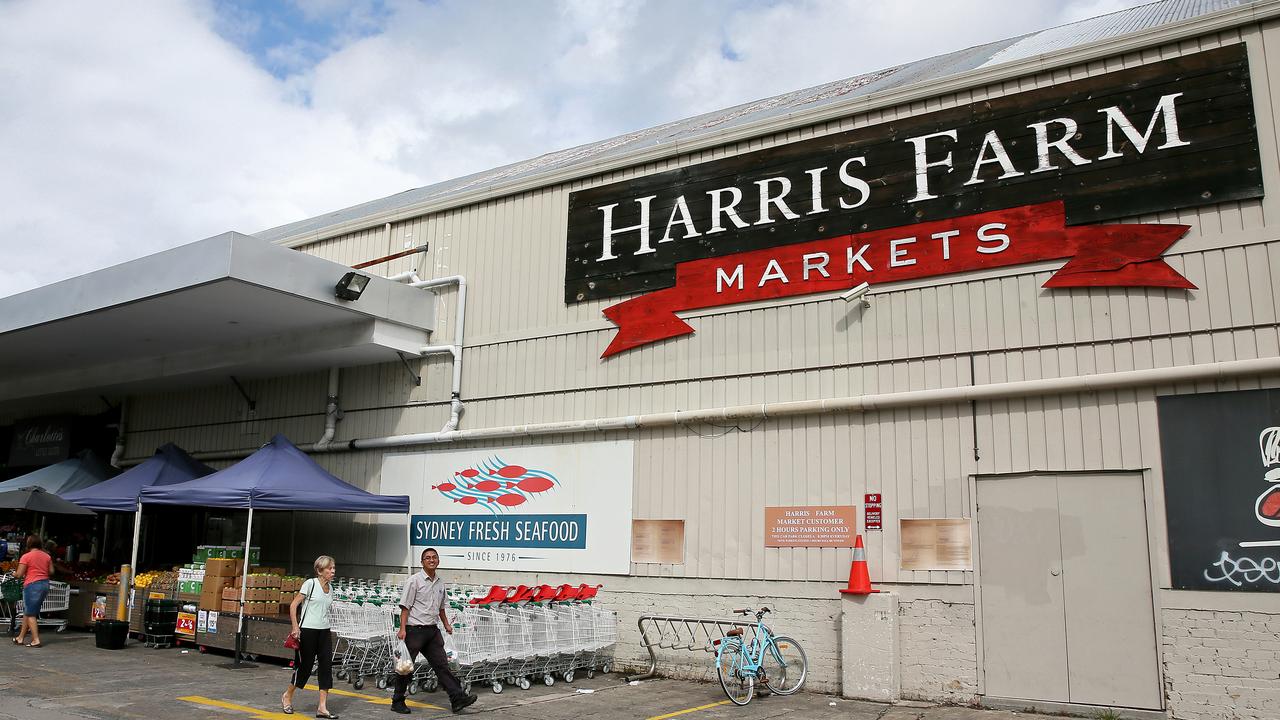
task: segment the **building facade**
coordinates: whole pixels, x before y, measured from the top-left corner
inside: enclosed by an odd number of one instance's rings
[[[465,313],[456,283],[439,289],[430,343],[448,346],[465,317],[459,351],[338,369],[336,395],[324,369],[207,385],[128,393],[123,418],[126,458],[141,459],[166,441],[223,464],[281,431],[302,445],[324,435],[330,397],[341,412],[331,443],[313,456],[331,472],[361,487],[415,498],[408,539],[403,518],[299,516],[296,527],[267,525],[256,545],[335,555],[344,568],[372,573],[405,566],[425,544],[444,548],[450,579],[480,583],[597,582],[620,616],[622,664],[647,666],[635,623],[646,613],[720,617],[736,606],[770,605],[775,628],[797,638],[809,653],[811,689],[869,698],[1134,708],[1181,718],[1275,718],[1280,697],[1280,498],[1280,328],[1280,169],[1271,70],[1280,71],[1280,6],[1167,2],[895,69],[696,120],[676,142],[659,136],[599,144],[260,234],[259,238],[347,266],[426,246],[364,270],[382,276],[465,277]],[[845,597],[854,533],[862,536],[877,597]],[[547,473],[549,492],[467,482],[514,467]],[[658,672],[712,678],[704,653],[663,651]],[[44,397],[6,404],[7,422],[92,401]],[[850,532],[816,530],[829,515]],[[866,295],[841,297],[863,281]]]

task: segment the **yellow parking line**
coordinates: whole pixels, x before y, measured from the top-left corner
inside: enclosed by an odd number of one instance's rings
[[[361,699],[376,705],[390,705],[392,699],[388,696],[381,697],[334,688],[328,691],[336,695]],[[416,707],[440,710],[445,708],[438,706],[406,699],[406,704],[412,707]],[[303,689],[314,691],[319,691],[318,686],[309,684]]]
[[[250,714],[257,720],[273,720],[282,719],[294,720],[294,716],[288,715],[282,712],[262,710],[255,708],[212,699],[201,696],[184,696],[176,699],[181,701],[219,708],[233,710]]]
[[[650,717],[646,720],[664,720],[691,713],[727,704],[731,701],[728,700],[722,701],[686,709],[662,715]]]

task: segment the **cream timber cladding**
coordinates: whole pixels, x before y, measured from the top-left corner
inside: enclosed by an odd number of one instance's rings
[[[462,389],[464,429],[942,388],[1280,356],[1280,242],[1275,239],[1280,196],[1126,219],[1133,222],[1186,223],[1192,231],[1165,256],[1200,289],[1189,292],[1146,289],[1041,290],[1057,262],[873,289],[867,310],[822,296],[690,312],[696,335],[598,361],[613,329],[600,313],[613,299],[563,304],[564,241],[569,192],[809,138],[895,120],[1234,43],[1247,42],[1265,186],[1280,188],[1274,99],[1278,25],[1256,25],[711,149],[316,242],[299,250],[349,264],[428,242],[428,252],[375,268],[387,276],[416,267],[423,278],[462,274],[470,286]],[[835,688],[839,675],[834,589],[848,574],[847,550],[763,547],[762,505],[855,504],[864,492],[884,493],[884,531],[866,536],[872,579],[906,593],[931,584],[937,595],[904,596],[900,611],[903,695],[964,702],[981,691],[971,572],[899,571],[897,519],[973,516],[972,476],[1041,471],[1131,470],[1143,473],[1156,587],[1169,587],[1155,399],[1157,394],[1276,387],[1275,376],[1206,383],[771,419],[720,426],[708,424],[607,433],[605,439],[636,439],[634,517],[686,519],[686,562],[676,565],[632,565],[632,578],[599,577],[623,608],[623,643],[635,651],[634,618],[647,609],[669,610],[674,592],[690,603],[685,577],[715,590],[692,601],[697,614],[721,612],[747,597],[789,604],[787,627],[825,667],[814,674],[815,688]],[[257,402],[257,418],[247,418],[240,395],[228,387],[133,398],[128,416],[131,455],[171,440],[195,452],[254,447],[276,432],[307,442],[323,432],[325,373],[245,382]],[[1158,612],[1168,707],[1179,717],[1215,717],[1200,700],[1227,692],[1241,718],[1278,691],[1275,680],[1222,672],[1220,681],[1183,655],[1201,657],[1209,644],[1183,640],[1208,633],[1256,632],[1263,638],[1257,648],[1223,634],[1222,668],[1238,651],[1270,652],[1275,619],[1246,616],[1231,597],[1203,599],[1204,609]],[[400,364],[342,370],[340,440],[436,430],[448,416],[448,363],[445,359],[410,360],[424,381],[416,387]],[[339,547],[353,558],[374,556],[367,517],[298,518],[298,557]],[[382,452],[316,454],[318,462],[357,486],[378,490]],[[582,441],[580,434],[465,445],[471,448]],[[445,293],[436,338],[453,337],[453,296]],[[671,658],[690,673],[705,672],[704,658]],[[509,575],[474,573],[470,580],[511,582]],[[284,540],[290,530],[278,523],[266,531]]]

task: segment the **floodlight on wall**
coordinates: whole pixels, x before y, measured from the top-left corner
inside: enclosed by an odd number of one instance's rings
[[[863,282],[841,294],[840,297],[847,302],[852,302],[866,295],[869,290],[869,283]],[[864,299],[864,304],[868,304]]]
[[[370,278],[355,272],[347,272],[335,286],[335,297],[340,300],[349,301],[355,301],[360,297],[369,282]]]

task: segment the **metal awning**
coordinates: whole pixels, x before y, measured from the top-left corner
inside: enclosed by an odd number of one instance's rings
[[[346,303],[335,298],[334,285],[351,268],[237,233],[228,233],[22,293],[0,300],[0,401],[68,393],[160,390],[167,387],[224,381],[228,377],[269,377],[336,366],[341,367],[395,361],[399,351],[416,356],[429,341],[436,315],[436,295],[373,275],[359,299]]]

